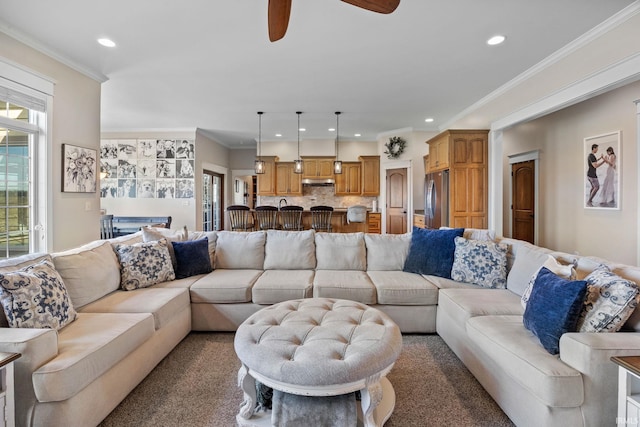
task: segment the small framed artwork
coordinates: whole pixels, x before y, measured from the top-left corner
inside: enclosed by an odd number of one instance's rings
[[[97,182],[96,172],[97,168],[97,150],[91,149],[69,144],[62,144],[62,192],[89,193],[96,192]]]
[[[621,205],[621,153],[620,130],[600,135],[584,138],[584,178],[583,197],[585,209],[602,209],[619,210]]]

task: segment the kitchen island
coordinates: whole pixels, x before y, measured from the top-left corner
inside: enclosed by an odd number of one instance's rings
[[[347,208],[335,208],[331,217],[332,232],[346,233],[363,232],[381,234],[381,213],[367,210],[367,217],[365,222],[361,223],[347,223]],[[312,218],[310,210],[305,209],[302,213],[302,226],[304,230],[311,229],[311,218]],[[255,218],[253,223],[257,223]],[[256,211],[250,211],[253,213]]]

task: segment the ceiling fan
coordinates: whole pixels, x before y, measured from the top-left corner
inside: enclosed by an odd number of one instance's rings
[[[268,25],[270,42],[274,42],[284,37],[288,26],[292,0],[269,0],[268,11]],[[367,10],[384,14],[388,14],[393,12],[398,7],[400,0],[342,0],[342,1]]]

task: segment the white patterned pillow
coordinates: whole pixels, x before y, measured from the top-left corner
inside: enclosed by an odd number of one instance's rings
[[[588,275],[585,279],[588,284],[583,310],[578,321],[577,328],[579,332],[615,332],[619,330],[637,307],[640,296],[640,289],[636,283],[625,279],[615,274],[605,265],[601,265]]]
[[[575,265],[565,265],[560,263],[551,255],[547,255],[547,258],[541,267],[539,267],[531,277],[526,288],[521,297],[521,304],[523,308],[526,308],[532,289],[538,274],[543,266],[548,269],[558,276],[568,280],[576,280],[576,274]]]
[[[158,241],[138,243],[131,245],[116,245],[115,249],[120,263],[121,281],[121,287],[125,290],[133,290],[150,286],[162,282],[174,280],[175,276],[167,246],[166,238]]]
[[[46,259],[38,263],[27,266],[19,270],[0,273],[0,286],[2,290],[1,302],[10,327],[15,328],[46,328],[58,330],[75,320],[77,314],[73,307],[65,286],[59,274],[50,260]]]
[[[455,249],[454,260],[451,272],[451,278],[457,281],[474,284],[484,287],[502,289],[506,288],[506,268],[508,245],[501,243],[495,243],[491,241],[469,240],[462,237],[455,237]]]

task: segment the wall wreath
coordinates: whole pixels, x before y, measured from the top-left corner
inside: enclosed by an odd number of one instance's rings
[[[384,145],[388,149],[384,153],[390,159],[395,159],[399,157],[404,151],[406,145],[406,141],[400,137],[391,137],[388,143]]]

